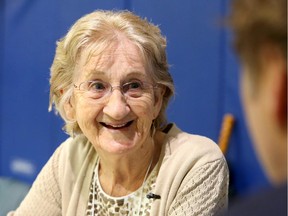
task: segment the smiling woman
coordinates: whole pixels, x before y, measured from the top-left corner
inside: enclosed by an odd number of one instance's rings
[[[169,101],[174,92],[173,80],[169,72],[166,54],[166,40],[161,34],[160,29],[154,25],[128,11],[96,11],[79,19],[72,27],[65,37],[58,42],[54,61],[51,70],[50,110],[53,104],[65,122],[65,131],[71,135],[54,153],[37,178],[31,190],[18,209],[9,215],[156,215],[211,215],[223,213],[227,206],[228,173],[225,160],[217,145],[207,138],[182,132],[175,124],[168,124],[164,113]]]

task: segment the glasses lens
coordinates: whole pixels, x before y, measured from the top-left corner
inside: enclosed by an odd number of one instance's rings
[[[122,90],[124,94],[130,97],[134,98],[141,97],[143,94],[146,88],[145,88],[146,86],[140,81],[133,81],[128,83],[127,83],[122,86]]]
[[[83,87],[84,89],[90,97],[98,99],[99,98],[103,97],[108,92],[110,87],[109,84],[101,81],[88,81],[83,84]]]

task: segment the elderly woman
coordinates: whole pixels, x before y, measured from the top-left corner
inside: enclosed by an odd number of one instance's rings
[[[166,42],[158,27],[127,11],[96,11],[81,18],[72,27],[65,37],[58,42],[55,58],[51,70],[50,108],[54,105],[66,123],[65,129],[71,136],[56,151],[40,173],[29,193],[20,206],[12,215],[153,215],[157,216],[168,215],[212,215],[221,213],[227,206],[228,171],[225,160],[217,145],[207,138],[182,132],[176,125],[166,123],[165,110],[174,90],[173,81],[168,71],[168,65],[166,57]]]

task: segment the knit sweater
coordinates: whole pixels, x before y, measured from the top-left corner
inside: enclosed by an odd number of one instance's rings
[[[228,197],[228,169],[224,157],[216,144],[208,138],[183,132],[174,125],[166,135],[158,165],[158,174],[155,187],[153,193],[161,196],[161,199],[155,199],[152,205],[151,216],[217,215],[227,209]],[[63,143],[58,148],[43,168],[32,186],[30,191],[17,210],[8,214],[8,216],[53,216],[62,215],[75,216],[85,216],[88,201],[89,189],[97,157],[97,153],[94,148],[87,139],[82,134],[74,138],[69,138]]]

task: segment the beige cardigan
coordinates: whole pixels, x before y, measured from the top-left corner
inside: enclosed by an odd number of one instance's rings
[[[159,166],[159,173],[156,182],[154,193],[160,195],[162,199],[157,199],[153,202],[151,215],[155,216],[198,215],[217,215],[227,208],[228,186],[228,170],[224,157],[216,144],[206,137],[188,134],[183,132],[174,125],[166,135],[165,147],[162,150]],[[84,216],[88,202],[89,187],[91,182],[93,172],[97,157],[97,154],[92,146],[82,134],[74,139],[70,138],[63,142],[55,152],[39,174],[27,196],[16,211],[8,213],[8,216],[49,216],[66,215],[71,216],[75,215],[80,216]]]

